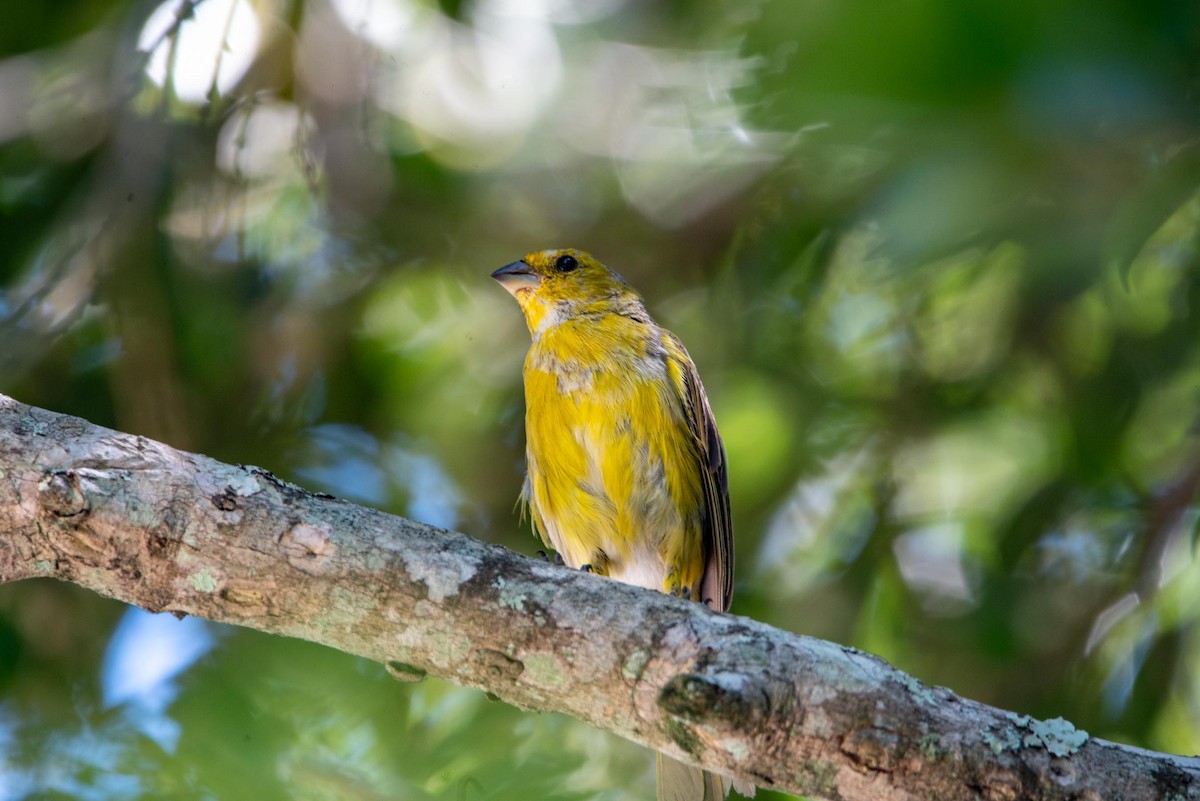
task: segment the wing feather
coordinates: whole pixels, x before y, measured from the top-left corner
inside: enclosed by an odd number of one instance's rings
[[[702,529],[705,569],[701,585],[702,600],[718,611],[728,611],[733,591],[733,535],[728,490],[728,475],[725,451],[707,398],[695,366],[680,340],[668,331],[667,336],[679,351],[684,384],[682,398],[689,428],[700,456],[701,482],[704,503]]]

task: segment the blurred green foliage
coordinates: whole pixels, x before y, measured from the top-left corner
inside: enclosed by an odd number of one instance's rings
[[[529,249],[581,246],[624,273],[697,360],[729,451],[738,558],[734,612],[876,652],[921,679],[1024,714],[1066,718],[1095,735],[1180,754],[1200,752],[1200,568],[1196,556],[1200,389],[1200,5],[1182,0],[837,2],[421,2],[417,0],[197,0],[181,3],[6,0],[0,57],[0,393],[234,462],[259,464],[305,485],[531,552],[537,545],[512,511],[522,472],[520,365],[527,338],[515,305],[486,275]],[[211,626],[215,644],[190,669],[114,700],[120,653],[156,643],[116,636],[133,617],[122,606],[64,585],[32,581],[0,589],[0,798],[632,798],[650,796],[652,761],[640,749],[559,716],[528,715],[434,680],[401,685],[380,667],[309,645]]]

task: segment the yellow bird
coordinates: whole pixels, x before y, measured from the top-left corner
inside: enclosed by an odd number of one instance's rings
[[[582,250],[564,249],[533,252],[491,274],[518,301],[533,339],[523,368],[526,403],[527,475],[521,498],[528,504],[535,532],[570,565],[631,584],[701,601],[718,610],[728,610],[732,595],[733,550],[725,452],[696,369],[680,340],[650,319],[639,294],[614,272]],[[723,778],[658,755],[658,799],[672,801],[721,799],[727,792]]]

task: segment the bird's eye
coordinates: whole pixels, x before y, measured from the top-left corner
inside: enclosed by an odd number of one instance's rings
[[[578,262],[573,256],[567,255],[560,255],[555,262],[555,269],[559,272],[564,273],[569,272],[575,269],[579,266]]]

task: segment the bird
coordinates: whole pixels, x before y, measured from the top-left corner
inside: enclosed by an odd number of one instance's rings
[[[729,609],[733,590],[733,540],[725,450],[696,367],[679,338],[652,320],[640,295],[614,271],[583,250],[569,248],[534,251],[491,274],[518,302],[532,339],[523,367],[527,475],[520,495],[536,533],[570,567],[703,603],[720,612]],[[715,801],[728,793],[725,778],[658,754],[657,791],[659,801]]]

